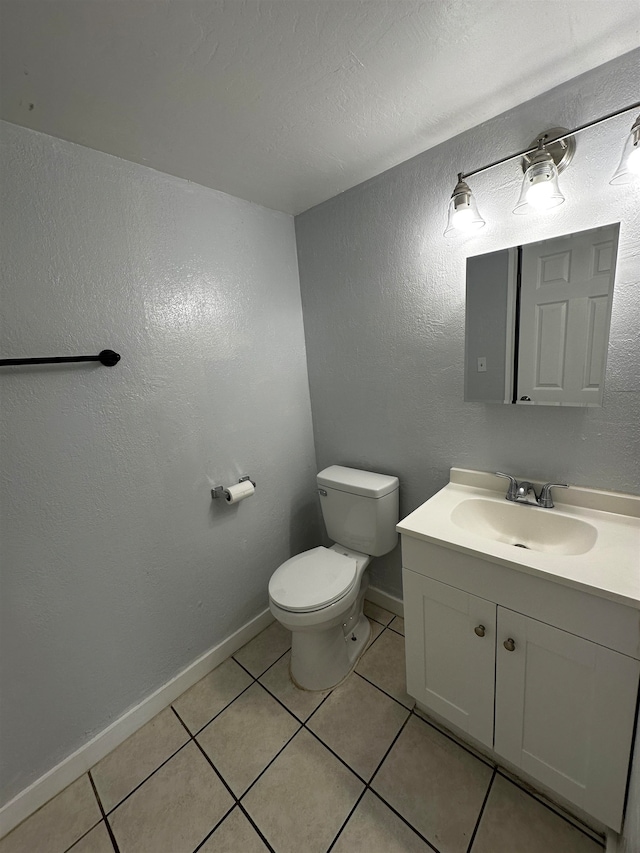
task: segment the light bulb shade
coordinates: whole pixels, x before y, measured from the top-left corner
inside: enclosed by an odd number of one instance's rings
[[[535,210],[544,210],[553,208],[563,203],[565,198],[560,189],[558,182],[558,170],[550,154],[542,151],[540,155],[536,154],[524,175],[520,196],[513,212],[517,214],[525,214]]]
[[[477,230],[486,224],[478,210],[476,201],[467,183],[460,179],[454,190],[450,200],[448,212],[448,220],[444,235],[448,236],[455,232],[467,232]]]
[[[627,137],[619,165],[613,177],[609,183],[613,185],[626,184],[631,183],[640,179],[640,115],[632,127],[630,134]]]

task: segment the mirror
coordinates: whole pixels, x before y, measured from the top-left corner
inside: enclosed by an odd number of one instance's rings
[[[618,241],[619,223],[514,247],[467,259],[465,327],[465,402],[516,403],[520,405],[602,406],[602,401]]]

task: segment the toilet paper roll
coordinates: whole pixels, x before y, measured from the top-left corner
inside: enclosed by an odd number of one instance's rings
[[[247,480],[230,486],[225,489],[225,496],[227,501],[231,504],[237,503],[254,494],[255,488],[251,481]]]

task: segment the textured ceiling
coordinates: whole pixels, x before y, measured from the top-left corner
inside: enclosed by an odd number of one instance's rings
[[[640,44],[640,3],[611,0],[506,0],[229,0],[1,0],[1,117],[283,211],[296,214],[398,163]]]

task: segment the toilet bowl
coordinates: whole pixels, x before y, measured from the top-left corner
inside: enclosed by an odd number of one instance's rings
[[[310,690],[322,690],[334,686],[342,680],[356,664],[370,637],[370,625],[363,613],[364,594],[369,583],[364,571],[371,560],[370,556],[349,551],[341,546],[335,545],[328,549],[323,547],[315,548],[296,556],[279,567],[272,577],[269,586],[270,608],[276,619],[286,628],[292,632],[291,675],[297,686]]]
[[[337,540],[330,548],[317,547],[289,559],[274,572],[269,583],[269,604],[274,617],[292,633],[291,660],[291,676],[296,685],[306,690],[324,690],[335,686],[351,672],[368,643],[371,627],[363,612],[364,598],[368,583],[367,568],[372,558],[391,551],[397,542],[398,496],[398,478],[332,465],[317,476],[327,532]]]

